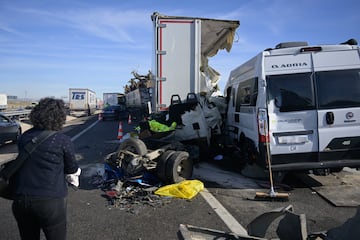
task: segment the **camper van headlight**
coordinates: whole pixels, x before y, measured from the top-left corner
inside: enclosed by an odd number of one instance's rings
[[[278,136],[278,143],[281,144],[298,144],[305,143],[309,141],[308,136],[309,135],[295,135],[293,136]]]

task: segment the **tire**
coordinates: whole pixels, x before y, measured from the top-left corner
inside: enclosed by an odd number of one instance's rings
[[[249,155],[247,140],[245,138],[241,138],[240,143],[240,161],[243,163],[248,163],[249,161],[249,157],[248,153]]]
[[[147,152],[147,148],[144,142],[139,139],[135,138],[128,138],[122,143],[121,144],[119,148],[119,152],[121,150],[126,150],[139,155],[142,156],[146,154]]]
[[[189,159],[189,154],[186,152],[182,151],[178,151],[171,155],[167,162],[166,167],[166,176],[170,184],[171,183],[177,183],[183,181],[183,180],[191,178],[193,170],[193,163],[191,159]]]
[[[157,174],[159,178],[162,182],[168,182],[168,180],[166,174],[166,166],[169,159],[175,152],[174,150],[166,150],[158,159],[156,169]]]
[[[250,158],[251,154],[249,145],[249,141],[244,137],[242,137],[239,143],[240,153],[240,157],[239,161],[236,162],[234,166],[235,168],[240,170],[240,171],[250,165],[253,165],[253,163]]]

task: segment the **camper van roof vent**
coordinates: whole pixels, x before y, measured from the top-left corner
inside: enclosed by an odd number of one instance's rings
[[[275,49],[288,48],[293,47],[308,46],[308,43],[306,42],[283,42],[285,43],[280,43],[276,45]]]
[[[353,39],[350,39],[345,42],[341,43],[343,45],[358,45],[358,44],[357,40],[352,38]]]

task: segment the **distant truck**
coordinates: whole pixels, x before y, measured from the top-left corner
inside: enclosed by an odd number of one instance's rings
[[[7,109],[7,95],[5,94],[0,94],[0,111],[3,111]]]
[[[85,116],[89,116],[95,113],[96,107],[96,95],[94,91],[88,89],[82,88],[70,88],[69,91],[69,101],[70,115],[73,116],[78,117]]]
[[[126,101],[125,99],[125,95],[121,93],[103,93],[103,102],[104,106],[111,105],[109,106],[120,105],[124,105]]]
[[[118,113],[118,118],[120,119],[124,119],[128,117],[128,113],[126,105],[126,99],[125,94],[121,93],[103,93],[103,118],[105,121],[107,111],[113,112],[114,111]]]
[[[127,110],[132,117],[136,119],[141,119],[147,116],[151,113],[151,96],[150,92],[151,92],[150,88],[151,84],[151,73],[145,75],[141,75],[134,71],[132,73],[134,77],[130,80],[131,84],[125,86],[126,106]]]

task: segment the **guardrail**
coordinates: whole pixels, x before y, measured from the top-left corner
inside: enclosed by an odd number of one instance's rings
[[[0,112],[2,114],[8,117],[13,119],[17,119],[20,120],[18,119],[28,118],[29,114],[30,114],[31,110],[15,110],[13,111],[6,111]]]

